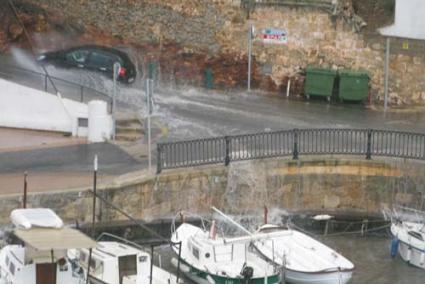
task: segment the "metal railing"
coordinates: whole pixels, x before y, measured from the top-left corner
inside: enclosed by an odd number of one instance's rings
[[[0,77],[29,87],[53,94],[56,94],[54,89],[49,82],[47,75],[41,72],[36,71],[15,66],[7,64],[2,64],[0,70]],[[86,103],[91,100],[97,99],[106,101],[111,109],[112,105],[112,98],[107,94],[90,87],[75,82],[52,76],[50,76],[53,82],[58,88],[61,96],[69,99]]]
[[[300,155],[362,155],[368,160],[375,156],[382,156],[425,160],[425,134],[382,130],[364,129],[294,129],[272,132],[266,132],[254,134],[238,135],[185,141],[162,143],[157,143],[157,174],[166,169],[223,163],[227,166],[232,161],[238,161],[290,156],[294,159],[298,159]]]

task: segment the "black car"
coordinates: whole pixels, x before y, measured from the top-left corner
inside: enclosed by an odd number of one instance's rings
[[[44,53],[38,57],[38,61],[52,63],[52,64],[68,68],[73,67],[82,68],[99,71],[107,75],[112,78],[113,76],[113,66],[117,61],[121,67],[118,74],[118,80],[126,83],[130,83],[134,82],[137,74],[135,66],[131,61],[127,54],[119,50],[107,47],[91,45],[83,46],[71,48],[70,49]]]

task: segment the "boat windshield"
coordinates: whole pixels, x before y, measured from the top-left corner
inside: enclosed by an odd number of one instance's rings
[[[413,237],[419,240],[423,241],[423,239],[422,234],[419,233],[415,231],[408,231],[408,234]]]

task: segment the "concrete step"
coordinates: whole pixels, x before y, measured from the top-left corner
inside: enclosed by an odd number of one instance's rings
[[[126,133],[117,133],[115,136],[115,140],[118,141],[125,141],[132,142],[140,140],[143,136],[142,135],[138,135]]]
[[[145,131],[144,130],[139,124],[137,127],[127,127],[117,126],[116,130],[116,134],[132,134],[138,136],[143,136]]]
[[[131,118],[129,119],[117,119],[116,122],[117,129],[120,126],[125,127],[129,127],[133,126],[138,125],[141,127],[142,127],[142,125],[139,119],[135,118]]]

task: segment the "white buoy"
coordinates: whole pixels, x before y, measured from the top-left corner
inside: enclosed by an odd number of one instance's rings
[[[107,112],[107,103],[103,101],[95,100],[88,103],[88,141],[94,143],[99,142],[103,142],[111,138],[112,132],[112,120],[111,116]]]

